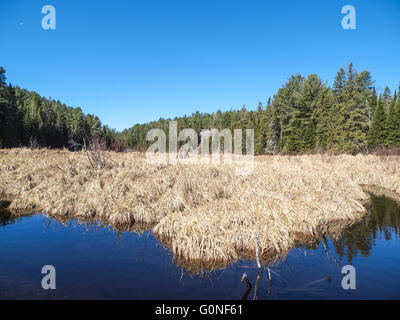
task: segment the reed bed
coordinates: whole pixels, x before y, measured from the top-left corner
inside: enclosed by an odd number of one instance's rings
[[[157,165],[148,163],[142,153],[105,153],[106,158],[111,159],[105,168],[92,168],[83,152],[69,152],[65,150],[34,150],[20,149],[0,150],[0,198],[3,202],[10,201],[8,208],[14,213],[41,212],[61,218],[76,218],[97,220],[120,229],[129,230],[136,224],[145,225],[171,250],[179,261],[196,261],[202,264],[220,265],[255,253],[257,238],[261,257],[281,256],[300,241],[314,238],[328,230],[330,226],[357,222],[366,212],[363,203],[369,198],[363,187],[376,186],[385,188],[393,194],[400,195],[400,158],[396,156],[379,157],[372,155],[347,155],[261,156],[255,158],[254,171],[246,176],[237,175],[234,165],[179,164],[173,165]]]

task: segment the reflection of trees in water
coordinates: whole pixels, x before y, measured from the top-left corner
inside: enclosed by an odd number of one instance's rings
[[[371,194],[371,200],[368,206],[369,213],[358,223],[345,230],[340,239],[334,241],[334,245],[337,253],[340,257],[346,256],[350,264],[353,258],[360,254],[364,257],[369,256],[377,238],[379,234],[383,234],[386,241],[391,239],[393,235],[400,236],[400,205],[389,198],[385,197],[378,197]]]
[[[376,239],[381,233],[386,240],[390,240],[394,235],[400,238],[400,205],[391,199],[382,196],[380,197],[371,195],[371,200],[368,206],[369,213],[359,222],[350,226],[351,222],[341,221],[333,222],[329,225],[329,229],[326,236],[331,239],[337,254],[340,258],[347,257],[350,264],[353,258],[360,254],[365,257],[369,256]],[[149,236],[148,232],[152,229],[152,225],[138,224],[115,226],[111,226],[98,220],[83,218],[73,218],[66,216],[48,216],[48,227],[55,222],[60,224],[60,226],[73,227],[77,225],[85,225],[87,231],[90,227],[93,230],[109,227],[117,232],[118,238],[125,232],[134,232],[140,235],[145,233]],[[200,275],[204,277],[211,272],[223,269],[234,261],[186,261],[185,259],[174,257],[174,261],[176,265],[186,271],[191,275]],[[307,250],[318,249],[322,242],[329,260],[331,255],[335,263],[334,255],[328,247],[325,238],[321,235],[316,238],[315,236],[306,237],[297,243],[296,247],[302,247]],[[259,257],[263,265],[274,265],[275,263],[284,261],[287,253],[266,252]],[[0,226],[15,223],[19,218],[4,209],[0,209]],[[239,252],[240,260],[254,261],[255,257],[253,252]],[[156,237],[157,242],[167,250],[171,250],[171,244],[166,239],[159,239]],[[147,240],[139,256],[143,259],[147,246]]]
[[[12,213],[8,211],[8,210],[0,208],[0,224],[1,226],[5,226],[13,223],[19,218],[14,215],[10,214]]]

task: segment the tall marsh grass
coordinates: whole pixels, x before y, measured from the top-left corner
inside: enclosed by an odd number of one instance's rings
[[[44,150],[12,149],[0,151],[0,201],[10,201],[9,210],[21,214],[40,211],[52,216],[94,219],[111,225],[117,228],[128,229],[136,223],[148,226],[158,238],[173,251],[175,258],[214,264],[224,263],[255,254],[256,232],[261,257],[284,254],[298,242],[315,237],[341,222],[351,223],[359,220],[366,211],[362,203],[369,197],[362,189],[366,186],[378,186],[386,188],[396,195],[400,194],[400,156],[350,155],[259,156],[255,158],[254,171],[248,176],[236,176],[234,165],[179,164],[175,165],[154,165],[147,163],[143,153],[106,153],[107,158],[112,159],[110,166],[94,169],[83,152],[69,152],[65,150]]]

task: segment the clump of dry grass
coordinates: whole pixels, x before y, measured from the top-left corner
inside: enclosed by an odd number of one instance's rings
[[[112,164],[104,168],[94,168],[82,152],[72,153],[64,150],[42,150],[12,149],[0,151],[0,199],[11,201],[9,209],[15,212],[41,211],[53,216],[95,219],[119,228],[128,228],[138,222],[151,226],[155,235],[169,246],[177,259],[193,261],[213,261],[218,264],[236,260],[245,254],[253,254],[255,250],[256,231],[259,227],[259,248],[262,256],[283,255],[299,241],[326,232],[330,225],[342,221],[357,221],[366,212],[363,204],[368,198],[362,186],[380,186],[400,195],[400,169],[398,156],[379,157],[372,155],[352,155],[329,156],[324,155],[290,156],[256,156],[253,173],[247,176],[236,176],[234,165],[179,164],[175,165],[156,165],[147,163],[143,154],[133,153],[106,153],[107,158],[112,159]]]

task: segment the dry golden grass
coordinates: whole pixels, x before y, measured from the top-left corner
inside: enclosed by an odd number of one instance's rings
[[[94,169],[88,162],[84,153],[53,150],[10,149],[0,151],[0,199],[12,201],[8,209],[18,213],[40,211],[52,216],[94,219],[128,231],[135,223],[148,226],[158,238],[173,251],[175,258],[185,260],[218,265],[254,254],[257,236],[262,257],[278,256],[284,254],[298,242],[327,231],[329,227],[342,221],[355,222],[366,212],[362,203],[369,198],[361,186],[378,186],[386,188],[395,194],[400,195],[400,174],[399,157],[393,156],[384,157],[356,155],[324,156],[319,155],[297,156],[256,156],[253,173],[247,176],[236,176],[234,166],[221,164],[217,166],[197,164],[155,165],[147,163],[143,154],[131,153],[106,153],[107,157],[113,160],[105,169]]]

